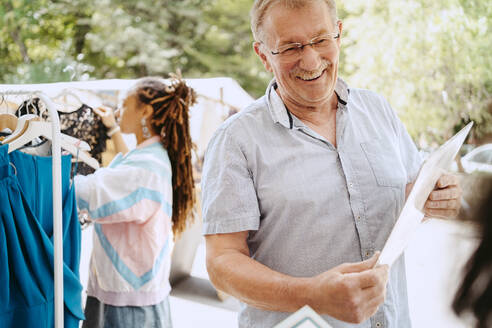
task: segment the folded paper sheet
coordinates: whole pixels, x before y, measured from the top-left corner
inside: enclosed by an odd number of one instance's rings
[[[470,123],[429,156],[422,165],[413,187],[409,195],[397,221],[383,249],[376,265],[380,265],[386,264],[391,266],[396,259],[402,254],[413,234],[418,227],[424,217],[423,209],[426,201],[442,173],[446,170],[448,170],[467,136],[474,122]]]
[[[331,326],[318,314],[310,307],[306,305],[300,309],[272,328],[331,328]]]

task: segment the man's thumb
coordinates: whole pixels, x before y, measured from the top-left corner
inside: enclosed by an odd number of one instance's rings
[[[376,251],[372,257],[364,261],[360,262],[347,264],[342,266],[341,269],[341,273],[353,273],[360,272],[371,269],[375,266],[380,255],[380,251]]]

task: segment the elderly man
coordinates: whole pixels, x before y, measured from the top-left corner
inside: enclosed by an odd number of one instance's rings
[[[215,134],[206,153],[202,186],[204,227],[207,247],[207,267],[211,280],[216,287],[238,298],[244,304],[239,317],[239,327],[271,327],[304,305],[309,305],[334,327],[410,327],[403,255],[390,269],[386,266],[374,267],[377,257],[392,229],[421,164],[417,150],[399,119],[384,98],[370,91],[348,87],[337,75],[343,25],[337,18],[335,4],[332,0],[256,0],[252,10],[252,28],[255,40],[254,49],[264,65],[274,76],[264,96],[224,123]],[[457,214],[461,192],[453,176],[443,175],[426,204],[426,214],[433,216],[449,217]]]

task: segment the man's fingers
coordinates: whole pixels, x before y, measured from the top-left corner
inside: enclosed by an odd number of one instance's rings
[[[366,315],[369,317],[376,313],[380,305],[384,302],[386,294],[386,288],[374,287],[370,287],[362,290],[362,297],[365,301],[364,303]]]
[[[425,208],[430,209],[455,209],[460,207],[460,201],[457,199],[453,199],[449,200],[438,200],[434,201],[432,200],[428,200],[425,205]]]
[[[351,273],[360,272],[373,268],[377,261],[379,257],[380,253],[378,250],[377,252],[375,252],[373,256],[367,260],[361,262],[353,263],[346,263],[339,266],[340,272],[343,273]]]
[[[385,297],[386,296],[379,293],[378,293],[372,297],[371,298],[367,303],[366,306],[367,308],[370,312],[369,317],[375,314],[377,311],[380,305],[384,302]]]
[[[435,190],[430,193],[429,198],[431,200],[446,200],[457,199],[461,197],[461,189],[458,187],[450,187],[443,189],[439,190]]]
[[[455,218],[458,214],[459,210],[461,206],[461,196],[462,192],[460,186],[449,186],[444,189],[436,190],[432,191],[428,199],[425,204],[424,209],[425,214],[427,217],[442,218]],[[453,177],[449,175],[448,177]]]
[[[429,217],[436,218],[453,218],[457,216],[459,211],[458,209],[425,209],[425,215]]]
[[[380,266],[376,268],[371,270],[367,270],[359,273],[354,273],[348,274],[353,276],[357,281],[358,279],[359,287],[363,289],[370,288],[379,285],[383,285],[386,283],[388,276],[388,265]]]
[[[461,206],[461,197],[462,193],[457,176],[449,174],[443,174],[436,183],[436,188],[430,194],[424,206],[424,210],[426,217],[443,218],[452,218],[456,217]]]
[[[459,184],[459,182],[458,177],[452,174],[443,174],[438,180],[436,184],[436,187],[439,188],[444,188],[448,186],[454,186]]]

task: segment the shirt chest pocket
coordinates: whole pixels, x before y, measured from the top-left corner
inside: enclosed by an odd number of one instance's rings
[[[379,140],[372,140],[374,141],[360,143],[362,148],[376,181],[379,186],[390,187],[403,187],[406,183],[406,173],[404,168],[399,159],[399,155],[395,149],[390,145],[386,145]]]

